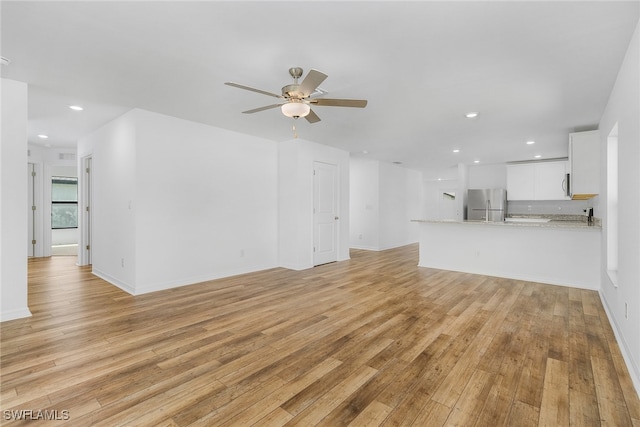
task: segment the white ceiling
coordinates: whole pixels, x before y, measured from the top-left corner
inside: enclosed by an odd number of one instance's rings
[[[11,64],[2,67],[2,76],[29,83],[29,143],[72,147],[80,137],[132,108],[136,107],[279,141],[293,138],[292,121],[275,109],[248,115],[240,112],[273,103],[273,98],[223,85],[229,80],[277,93],[290,82],[289,67],[315,68],[330,75],[320,86],[333,98],[363,98],[369,101],[367,108],[313,107],[323,121],[311,125],[302,119],[296,122],[298,137],[341,148],[357,155],[385,161],[398,161],[408,168],[439,170],[478,159],[482,164],[533,159],[535,153],[547,158],[566,157],[568,132],[596,128],[639,17],[639,1],[512,2],[284,1],[240,2],[236,1],[24,2],[1,1],[1,53]],[[470,120],[463,116],[468,111],[480,111],[480,117]],[[79,103],[86,110],[74,113],[66,106]],[[36,137],[40,132],[50,135],[46,142]],[[537,144],[524,144],[532,138]]]

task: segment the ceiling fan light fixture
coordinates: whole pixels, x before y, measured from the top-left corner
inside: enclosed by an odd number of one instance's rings
[[[307,116],[310,112],[310,106],[304,102],[296,101],[292,101],[287,103],[286,103],[281,106],[281,110],[284,115],[288,117],[295,118],[303,117]]]

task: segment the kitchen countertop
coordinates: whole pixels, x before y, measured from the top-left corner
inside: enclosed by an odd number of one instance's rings
[[[504,227],[527,227],[550,228],[573,229],[596,230],[601,230],[601,222],[599,218],[594,218],[592,225],[587,224],[586,217],[575,215],[529,215],[531,216],[522,215],[514,216],[507,218],[514,222],[498,222],[476,221],[438,220],[434,220],[422,219],[412,220],[413,222],[428,223],[451,223],[475,225],[484,225]],[[548,222],[534,222],[538,219],[548,220]],[[524,222],[517,222],[519,218]]]

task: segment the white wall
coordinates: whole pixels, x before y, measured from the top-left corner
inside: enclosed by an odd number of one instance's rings
[[[467,222],[421,222],[420,266],[543,283],[597,290],[599,286],[600,264],[600,229],[594,227],[586,228],[563,228],[520,225],[506,225],[501,223]]]
[[[419,229],[417,224],[410,221],[414,219],[418,219],[420,215],[422,187],[421,180],[421,173],[384,162],[379,163],[379,188],[380,192],[379,203],[380,207],[379,226],[380,233],[379,246],[381,250],[397,247],[418,242],[419,238]]]
[[[493,165],[472,165],[467,168],[469,188],[475,189],[494,188],[507,188],[507,179],[506,164],[495,164]]]
[[[438,220],[463,220],[464,216],[464,206],[466,198],[467,178],[466,165],[459,165],[441,171],[436,178],[429,178],[423,182],[423,198],[422,215],[419,219]],[[443,192],[454,193],[456,198],[452,203],[443,199]]]
[[[142,110],[132,110],[81,141],[77,152],[82,156],[93,155],[93,249],[92,260],[94,273],[134,294],[138,294],[277,266],[277,146],[274,142]]]
[[[93,167],[93,189],[94,193],[92,237],[92,257],[93,273],[131,293],[136,294],[136,220],[134,213],[136,190],[136,132],[135,111],[130,111],[79,141],[78,146],[78,153],[92,152],[94,160]]]
[[[3,78],[0,83],[1,135],[0,150],[0,186],[2,196],[0,202],[0,232],[2,236],[0,246],[0,322],[30,316],[31,314],[28,308],[27,277],[27,217],[25,213],[27,200],[27,84]]]
[[[137,217],[136,226],[137,293],[270,268],[277,267],[277,146],[275,142],[142,110],[136,110],[137,142],[135,213]]]
[[[78,243],[78,230],[72,228],[59,229],[51,230],[51,244],[55,246],[60,245],[70,245]]]
[[[379,161],[353,158],[350,161],[350,245],[354,248],[376,250],[380,249],[380,241],[379,224],[380,218]]]
[[[413,219],[423,218],[423,193],[421,173],[391,164],[368,159],[352,158],[350,162],[350,215],[350,247],[371,250],[382,250],[417,242],[419,237],[419,227],[410,221]]]
[[[349,259],[349,155],[346,151],[300,139],[295,139],[280,143],[278,157],[278,231],[279,265],[283,267],[298,270],[313,267],[313,170],[314,162],[321,162],[338,165],[338,209],[339,213],[338,250],[338,261]]]
[[[639,87],[640,65],[640,42],[639,27],[637,27],[626,55],[599,126],[601,142],[601,176],[601,209],[596,210],[596,216],[602,216],[604,227],[602,247],[602,283],[601,294],[636,388],[640,392],[640,310],[640,231],[640,167],[640,132],[639,128],[640,110],[640,92]],[[607,138],[615,123],[618,123],[619,175],[619,205],[618,288],[614,287],[606,272],[607,249],[606,240],[607,230],[606,197]],[[628,317],[625,317],[625,304],[628,304]]]

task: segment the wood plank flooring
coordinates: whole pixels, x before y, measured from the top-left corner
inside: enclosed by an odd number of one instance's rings
[[[303,271],[275,269],[133,297],[92,275],[89,268],[75,266],[73,256],[29,260],[29,306],[34,316],[1,324],[1,425],[144,426],[576,426],[640,426],[640,405],[597,292],[417,267],[418,247],[412,245],[381,252],[352,250],[352,259]],[[15,421],[18,416],[60,418],[56,421]]]

